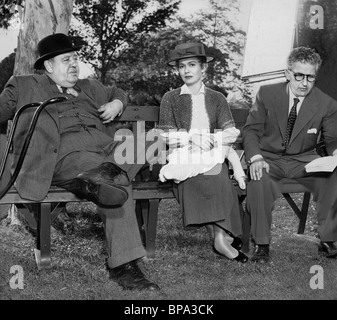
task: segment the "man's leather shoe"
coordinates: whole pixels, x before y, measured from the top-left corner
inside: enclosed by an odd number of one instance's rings
[[[97,205],[105,207],[122,205],[128,198],[128,192],[121,186],[126,186],[130,184],[130,182],[125,172],[115,165],[110,163],[103,163],[103,164],[93,169],[87,171],[80,174],[64,187],[78,196],[94,202]]]
[[[254,262],[267,263],[269,260],[269,245],[255,245],[253,255],[250,260]]]
[[[160,289],[158,285],[146,279],[144,275],[136,263],[133,261],[118,267],[109,270],[110,274],[110,277],[114,280],[121,286],[125,289],[130,290],[158,290]]]
[[[336,258],[337,256],[337,248],[334,242],[320,242],[320,243],[318,246],[318,252],[319,254],[328,258]]]

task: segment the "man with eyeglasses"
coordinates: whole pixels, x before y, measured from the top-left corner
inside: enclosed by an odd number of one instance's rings
[[[321,64],[321,58],[313,49],[305,47],[299,47],[292,50],[287,60],[288,68],[285,72],[287,82],[261,86],[258,92],[242,132],[245,156],[249,166],[249,172],[251,179],[247,186],[247,209],[251,215],[251,231],[255,246],[251,261],[260,262],[269,262],[269,245],[271,241],[271,233],[272,213],[274,202],[281,194],[278,181],[283,178],[291,178],[306,186],[314,194],[314,199],[317,203],[318,229],[320,240],[318,251],[322,256],[329,258],[337,258],[337,248],[335,244],[337,237],[337,169],[332,173],[323,172],[314,174],[306,172],[305,165],[320,156],[316,149],[318,138],[322,137],[328,155],[337,156],[337,102],[315,86],[316,77]]]

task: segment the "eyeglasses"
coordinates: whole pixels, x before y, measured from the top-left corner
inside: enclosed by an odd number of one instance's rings
[[[304,80],[305,76],[308,82],[314,82],[316,80],[316,76],[312,75],[308,75],[300,73],[294,73],[294,71],[293,71],[289,69],[287,69],[293,73],[295,80],[299,82]]]

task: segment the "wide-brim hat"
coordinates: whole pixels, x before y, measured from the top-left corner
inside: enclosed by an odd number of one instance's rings
[[[176,46],[175,49],[170,51],[169,56],[169,61],[166,63],[171,66],[175,66],[176,65],[176,61],[181,59],[193,57],[205,57],[207,62],[211,62],[215,58],[210,56],[206,55],[204,46],[202,43],[198,43],[190,42],[191,43],[187,43],[181,44]]]
[[[44,61],[52,58],[58,55],[72,51],[76,51],[80,50],[82,46],[73,46],[70,39],[66,34],[60,33],[56,33],[43,38],[38,44],[38,51],[39,57],[34,64],[35,69],[44,69]]]

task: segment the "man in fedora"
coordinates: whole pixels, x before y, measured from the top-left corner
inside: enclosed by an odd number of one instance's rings
[[[154,290],[159,288],[156,284],[147,280],[137,265],[137,260],[143,257],[146,253],[141,241],[133,203],[131,181],[144,164],[137,164],[137,158],[134,164],[118,164],[114,154],[117,144],[105,131],[111,129],[114,118],[122,113],[127,104],[127,94],[117,87],[108,87],[93,79],[78,79],[79,73],[78,57],[76,52],[82,47],[73,45],[67,35],[58,33],[43,38],[38,44],[39,57],[34,64],[35,69],[44,71],[42,75],[12,76],[0,96],[0,120],[4,121],[13,118],[15,112],[23,105],[59,96],[67,96],[67,101],[48,105],[40,116],[18,178],[14,186],[22,198],[39,201],[45,197],[51,185],[61,186],[79,196],[92,201],[98,205],[98,213],[103,221],[108,247],[108,263],[110,276],[126,289],[145,289]],[[17,162],[32,114],[30,111],[24,112],[19,122],[14,139],[14,168]],[[146,150],[136,150],[141,153]]]

